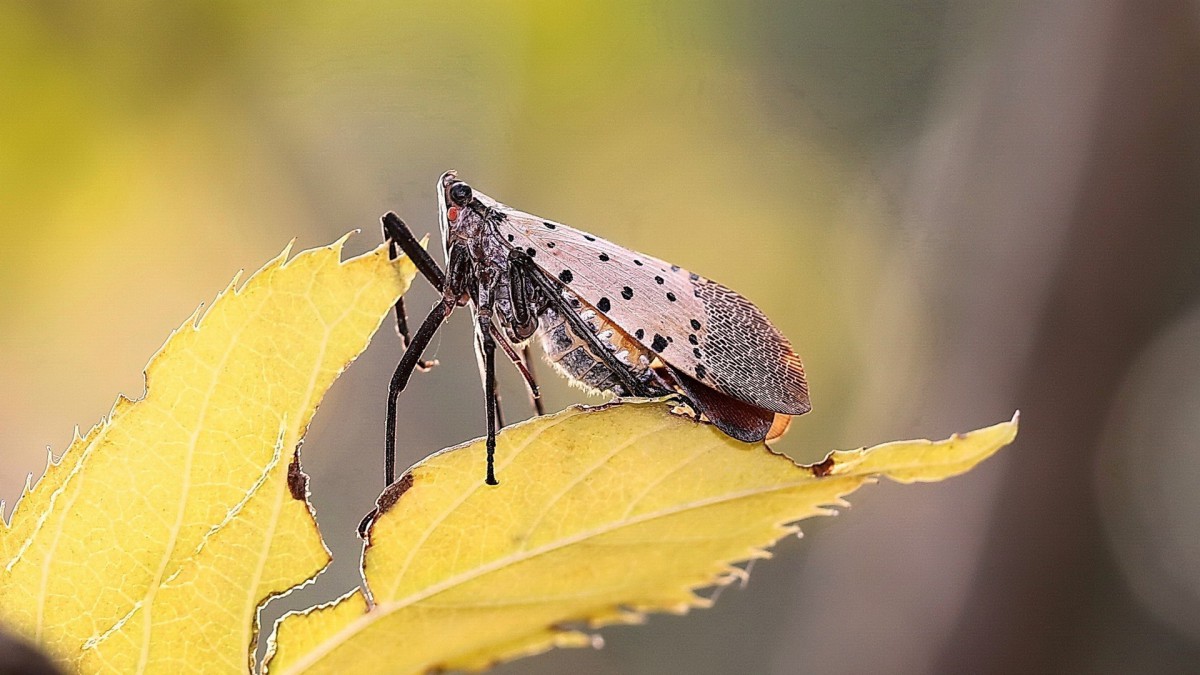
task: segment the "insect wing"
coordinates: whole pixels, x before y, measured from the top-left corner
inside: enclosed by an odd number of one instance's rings
[[[665,362],[700,383],[739,400],[775,412],[793,415],[806,413],[810,408],[803,365],[787,340],[751,302],[730,289],[661,260],[619,246],[588,233],[511,208],[476,191],[475,195],[486,205],[506,214],[497,226],[511,246],[524,250],[539,268],[562,283]]]

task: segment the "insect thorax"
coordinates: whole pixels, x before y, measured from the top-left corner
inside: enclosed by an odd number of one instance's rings
[[[566,376],[586,389],[596,392],[608,391],[620,396],[631,395],[622,382],[622,378],[596,352],[591,340],[577,334],[567,317],[554,307],[548,307],[541,313],[538,331],[546,357]],[[562,291],[569,311],[574,311],[611,357],[610,362],[614,361],[649,392],[655,395],[667,394],[668,390],[659,380],[651,368],[652,355],[635,340],[569,291]]]

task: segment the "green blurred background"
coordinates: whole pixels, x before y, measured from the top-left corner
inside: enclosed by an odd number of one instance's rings
[[[394,208],[418,231],[437,232],[434,181],[448,167],[505,203],[577,226],[717,279],[755,300],[797,345],[809,372],[815,407],[777,447],[812,462],[829,450],[906,437],[940,437],[1023,413],[1019,442],[968,476],[931,486],[869,488],[839,518],[806,523],[806,540],[781,542],[776,559],[758,563],[746,588],[726,588],[714,609],[605,631],[606,648],[555,653],[502,667],[504,673],[951,673],[1187,671],[1200,663],[1200,126],[1200,4],[1190,0],[681,2],[309,2],[4,0],[0,12],[0,496],[13,502],[28,474],[41,475],[47,446],[61,453],[74,426],[95,424],[120,393],[140,395],[143,366],[169,333],[243,268],[256,269],[295,236],[301,247],[320,246],[357,227],[353,252],[375,245],[379,215]],[[317,583],[270,607],[264,619],[337,596],[358,583],[356,524],[380,489],[383,395],[400,347],[386,331],[331,391],[304,446],[316,508],[336,561]],[[429,350],[443,366],[417,377],[401,401],[402,463],[483,432],[483,411],[466,315],[456,315]],[[547,404],[554,410],[582,399],[543,366]],[[518,378],[503,374],[510,418],[526,414]],[[434,297],[419,281],[409,303],[418,316]]]

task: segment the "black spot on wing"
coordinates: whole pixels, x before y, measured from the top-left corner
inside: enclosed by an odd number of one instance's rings
[[[526,250],[526,254],[531,258],[536,256],[536,249],[532,248],[533,247],[528,247]]]
[[[655,335],[651,345],[651,349],[660,354],[668,345],[667,340],[662,335],[656,334]]]
[[[597,304],[597,308],[602,312],[606,312],[610,311],[611,307],[610,300],[606,297],[602,297]]]
[[[698,320],[694,319],[693,318],[690,322],[691,327],[695,330],[699,330],[701,328],[701,324]]]
[[[609,261],[611,259],[610,258],[607,253],[600,253],[598,257],[600,261],[605,262]]]
[[[556,229],[556,224],[549,222],[543,222],[544,226],[548,229],[552,229],[550,230]]]
[[[622,289],[621,296],[626,300],[632,300],[634,293],[632,287],[626,286]]]
[[[695,372],[698,379],[703,379],[706,377],[707,373],[705,366],[702,364],[697,364],[695,368]]]
[[[645,332],[643,328],[638,328],[634,334],[638,340],[642,340],[645,336]]]
[[[666,296],[669,301],[674,302],[677,300],[676,295],[672,292],[667,292]]]
[[[661,285],[665,283],[665,281],[663,277],[659,276],[655,276],[654,278],[657,284]]]
[[[564,269],[559,273],[558,277],[561,282],[565,284],[570,284],[573,280],[573,273],[568,269]]]

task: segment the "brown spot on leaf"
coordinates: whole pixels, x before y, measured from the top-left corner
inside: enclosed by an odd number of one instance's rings
[[[384,490],[377,502],[378,517],[386,513],[397,503],[404,493],[408,491],[414,484],[414,479],[412,473],[405,473],[401,478]]]
[[[835,465],[835,463],[832,455],[829,455],[819,463],[815,464],[810,467],[815,477],[821,478],[830,475]]]
[[[288,468],[287,481],[290,493],[293,499],[300,501],[305,501],[307,497],[308,477],[303,472],[300,465],[298,450],[293,456]]]

